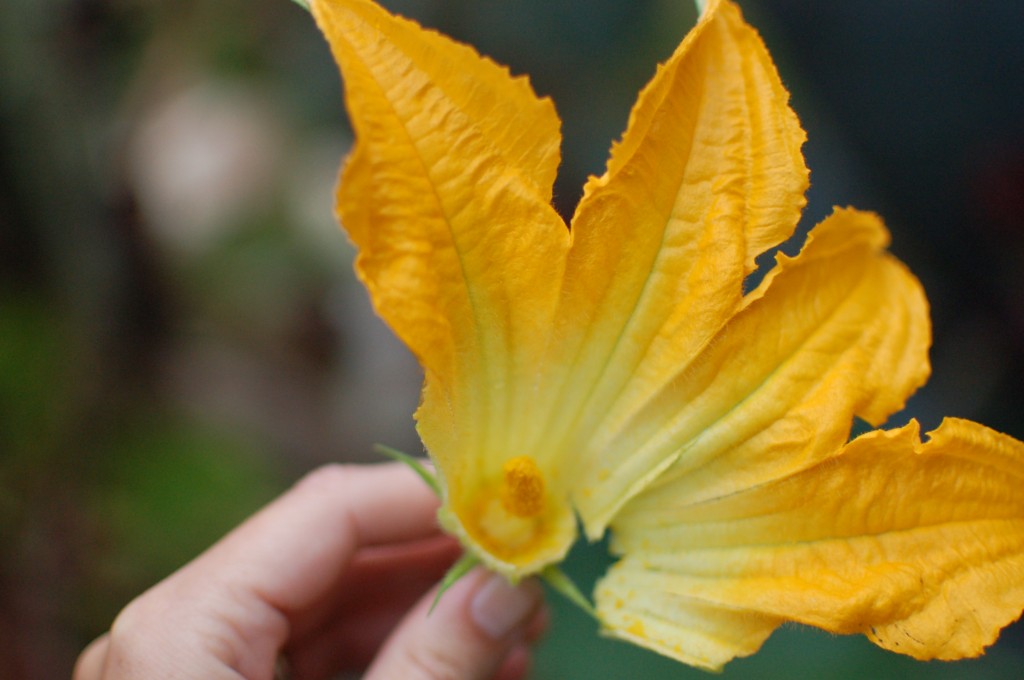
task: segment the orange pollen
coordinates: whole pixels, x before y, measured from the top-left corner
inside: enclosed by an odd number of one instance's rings
[[[505,510],[515,516],[523,518],[535,517],[543,511],[544,507],[545,486],[543,477],[535,462],[529,456],[517,456],[507,461],[503,467],[503,481],[501,489],[501,503]]]

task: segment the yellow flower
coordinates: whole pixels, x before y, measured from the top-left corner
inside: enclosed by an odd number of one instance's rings
[[[597,614],[606,631],[697,666],[712,668],[756,650],[776,626],[789,619],[841,633],[862,632],[883,647],[925,659],[976,656],[1024,606],[1024,444],[970,422],[949,419],[922,444],[916,423],[847,441],[854,416],[881,426],[927,378],[930,329],[926,300],[915,278],[885,250],[889,236],[877,215],[840,208],[814,229],[797,257],[782,256],[756,289],[743,293],[758,256],[791,237],[803,207],[808,175],[800,149],[804,136],[765,46],[731,2],[710,0],[699,22],[642,93],[603,176],[590,179],[569,229],[549,204],[559,156],[559,120],[550,101],[468,47],[388,14],[368,0],[312,0],[312,10],[340,65],[356,141],[337,192],[339,218],[359,250],[357,270],[381,316],[417,356],[426,374],[417,427],[440,476],[443,523],[479,561],[515,580],[559,563],[577,536],[577,518],[592,541],[610,529],[620,560],[596,587]]]

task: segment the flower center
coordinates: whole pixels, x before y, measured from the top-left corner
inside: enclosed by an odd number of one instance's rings
[[[544,511],[545,486],[543,476],[533,459],[527,456],[518,456],[507,461],[503,467],[503,478],[500,495],[501,504],[508,513],[517,517],[526,518],[536,517]]]
[[[443,527],[460,538],[465,546],[491,568],[515,580],[525,575],[538,572],[547,565],[560,561],[573,543],[576,533],[576,518],[555,476],[556,468],[541,468],[533,457],[518,456],[505,461],[501,468],[485,478],[475,479],[465,486],[449,485],[450,498],[438,513]]]

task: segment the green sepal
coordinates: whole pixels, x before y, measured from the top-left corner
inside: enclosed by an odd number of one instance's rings
[[[479,559],[471,553],[465,553],[447,572],[439,585],[437,593],[428,612],[428,616],[432,612],[440,600],[443,594],[461,578],[480,563]]]
[[[310,0],[291,0],[296,4],[308,11],[310,11],[310,3],[309,5]]]
[[[599,621],[595,608],[574,583],[558,566],[553,564],[546,567],[540,574],[541,578],[554,590],[558,592],[593,618]]]
[[[435,475],[429,470],[417,459],[405,453],[382,444],[375,444],[373,450],[394,460],[405,464],[413,470],[433,491],[439,498],[443,497],[440,485]]]

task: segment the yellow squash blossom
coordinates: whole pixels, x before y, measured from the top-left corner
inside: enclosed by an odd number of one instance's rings
[[[888,234],[877,215],[840,208],[813,230],[797,257],[782,256],[755,290],[743,292],[758,256],[793,235],[809,180],[801,151],[804,135],[768,53],[735,4],[711,0],[698,23],[639,96],[623,138],[614,146],[605,174],[589,181],[569,228],[550,205],[559,158],[560,122],[550,100],[536,97],[528,83],[466,47],[386,12],[368,0],[311,0],[312,10],[343,73],[347,104],[357,141],[340,180],[337,212],[358,251],[357,270],[381,316],[416,355],[426,373],[417,427],[439,475],[443,524],[475,558],[514,581],[558,564],[576,539],[578,520],[591,541],[610,531],[618,562],[596,587],[596,612],[606,632],[706,669],[753,652],[785,620],[843,633],[863,632],[878,645],[922,659],[977,656],[1024,608],[1024,444],[971,422],[948,419],[922,444],[916,423],[847,440],[855,416],[880,427],[927,378],[930,329],[926,299],[917,281],[887,250]]]

